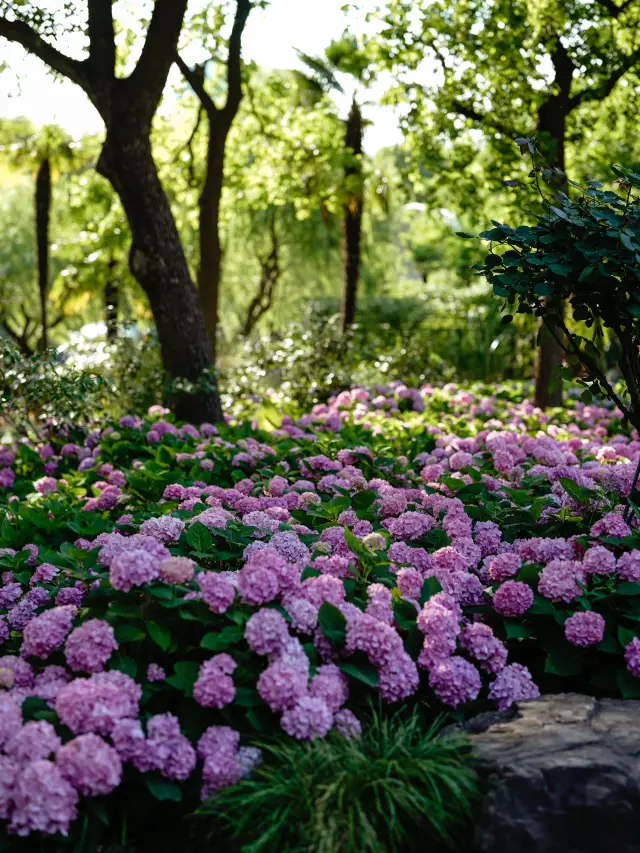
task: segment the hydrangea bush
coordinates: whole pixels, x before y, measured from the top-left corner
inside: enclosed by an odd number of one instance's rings
[[[393,383],[371,390],[356,386],[268,434],[250,423],[177,425],[167,411],[154,406],[144,419],[133,414],[84,434],[53,426],[42,440],[0,449],[0,706],[0,818],[15,837],[58,835],[89,839],[95,850],[112,827],[179,816],[251,773],[261,759],[259,742],[359,736],[371,698],[392,709],[417,703],[434,717],[445,711],[457,718],[536,697],[541,691],[580,690],[604,696],[640,697],[640,536],[635,515],[627,523],[621,515],[640,454],[640,438],[613,408],[574,402],[560,424],[504,388],[492,394],[451,387],[414,389]]]

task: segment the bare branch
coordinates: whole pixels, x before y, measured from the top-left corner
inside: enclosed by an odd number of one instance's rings
[[[202,107],[206,112],[210,119],[215,118],[220,111],[216,106],[212,98],[206,90],[204,85],[205,73],[204,65],[200,65],[190,68],[184,61],[176,50],[175,57],[175,61],[183,76],[197,97]]]
[[[637,64],[640,64],[640,47],[624,58],[618,68],[613,71],[605,81],[598,85],[578,93],[569,100],[569,110],[571,111],[583,103],[590,101],[602,101],[611,93],[620,79]]]
[[[192,187],[196,185],[194,162],[195,161],[193,147],[193,143],[196,135],[199,129],[204,109],[203,105],[200,103],[199,105],[196,122],[185,147],[189,154],[188,171],[188,175],[189,185]]]
[[[26,22],[18,20],[13,21],[0,16],[0,36],[12,42],[18,43],[30,53],[36,56],[53,70],[71,80],[86,90],[89,83],[87,73],[87,62],[75,60],[62,53],[46,41]]]

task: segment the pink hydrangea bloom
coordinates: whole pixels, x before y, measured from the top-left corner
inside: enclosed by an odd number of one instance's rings
[[[235,697],[236,691],[231,674],[237,666],[234,660],[227,654],[220,654],[203,663],[200,667],[198,677],[193,689],[193,696],[196,702],[204,707],[221,708],[231,703]]]
[[[490,687],[489,698],[496,701],[499,709],[503,710],[511,706],[515,702],[538,698],[540,693],[538,688],[533,681],[529,670],[521,664],[514,663],[504,667]]]
[[[117,751],[98,735],[90,733],[77,736],[62,746],[56,754],[56,765],[63,777],[67,780],[84,796],[102,796],[111,793],[120,783],[122,776],[122,763]]]
[[[21,652],[23,656],[28,657],[33,656],[41,658],[46,658],[56,649],[60,647],[71,630],[73,619],[77,609],[71,605],[66,605],[61,607],[55,607],[30,620],[24,628],[23,641]]]
[[[429,683],[436,696],[445,704],[455,708],[459,705],[471,701],[477,697],[481,688],[481,681],[479,673],[475,666],[458,656],[453,656],[433,667],[430,672]]]
[[[289,637],[289,633],[286,621],[278,611],[270,608],[263,608],[251,616],[245,627],[245,637],[251,649],[258,654],[262,655],[279,653]]]
[[[65,644],[65,658],[71,670],[91,673],[101,672],[114,651],[118,649],[113,627],[106,621],[98,619],[90,619],[71,632]]]
[[[303,696],[296,704],[283,712],[281,719],[281,726],[287,734],[299,740],[325,737],[333,725],[333,714],[324,699],[311,696]]]
[[[600,614],[593,611],[586,611],[584,612],[576,612],[565,621],[564,627],[566,639],[573,645],[580,647],[585,647],[596,644],[602,641],[604,635],[605,625],[605,620]]]
[[[493,596],[493,606],[498,614],[504,617],[511,618],[520,616],[527,612],[533,603],[534,597],[533,592],[527,584],[516,581],[505,581],[495,592]]]
[[[14,804],[9,830],[19,836],[26,836],[33,832],[40,832],[44,834],[54,834],[58,832],[64,836],[68,834],[70,824],[77,818],[77,805],[79,797],[77,791],[64,777],[57,766],[51,761],[42,759],[28,763],[17,774],[12,794]]]

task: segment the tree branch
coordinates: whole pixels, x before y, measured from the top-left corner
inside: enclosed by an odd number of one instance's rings
[[[488,116],[479,112],[469,105],[457,101],[453,101],[452,106],[454,111],[461,115],[486,127],[492,128],[496,131],[504,135],[512,138],[518,135],[515,130]]]
[[[90,46],[90,62],[97,72],[99,77],[105,79],[112,79],[115,74],[116,51],[114,33],[114,27],[112,5],[113,0],[88,0],[88,31]]]
[[[242,35],[249,15],[252,8],[251,0],[237,0],[236,11],[232,30],[229,41],[227,65],[227,74],[228,88],[227,99],[223,111],[230,123],[237,113],[242,97],[242,78],[241,45]]]
[[[129,79],[133,90],[139,92],[149,119],[153,116],[162,95],[170,68],[174,61],[179,37],[182,27],[188,0],[155,0],[152,16],[139,60]]]
[[[186,64],[178,52],[176,50],[175,57],[175,61],[183,76],[197,97],[202,107],[205,111],[210,119],[215,118],[220,111],[216,106],[212,98],[206,90],[204,84],[205,74],[204,69],[204,65],[191,68]]]
[[[59,51],[45,40],[26,22],[19,20],[12,21],[4,17],[0,17],[0,36],[12,42],[18,43],[30,53],[36,56],[52,69],[87,90],[89,83],[87,72],[87,61],[80,61],[72,59]]]
[[[612,0],[596,0],[611,16],[616,19],[626,12],[637,0],[626,0],[619,6]]]
[[[640,63],[640,47],[624,58],[618,68],[613,71],[605,81],[598,85],[578,93],[569,99],[569,112],[583,103],[590,101],[602,101],[611,93],[620,79],[637,64]]]

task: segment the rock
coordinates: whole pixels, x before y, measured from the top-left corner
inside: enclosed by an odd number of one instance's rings
[[[520,704],[508,712],[482,715],[465,726],[483,778],[481,803],[474,830],[473,853],[640,853],[640,701],[603,699],[573,694],[559,694]]]

